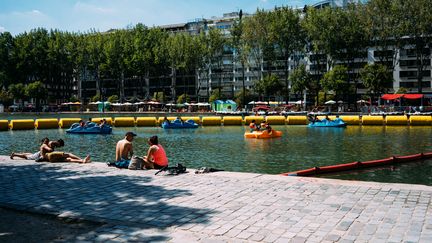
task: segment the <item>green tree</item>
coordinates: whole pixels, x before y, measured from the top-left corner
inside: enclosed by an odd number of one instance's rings
[[[14,48],[14,40],[12,36],[9,32],[2,32],[4,33],[0,33],[0,89],[6,88],[10,84],[13,77],[12,74],[13,74],[14,66],[13,54]]]
[[[402,27],[404,36],[409,36],[414,46],[416,56],[417,76],[417,86],[419,94],[423,92],[423,82],[424,70],[427,62],[430,66],[431,53],[432,35],[432,10],[432,1],[428,0],[413,0],[409,1],[397,0],[399,1],[402,13]]]
[[[369,41],[370,45],[376,48],[374,52],[374,58],[382,64],[387,66],[390,70],[394,70],[394,68],[397,64],[398,61],[397,56],[403,45],[403,27],[401,19],[403,10],[400,5],[400,1],[390,0],[369,0],[365,6],[365,13],[362,20],[366,26],[366,32],[370,40]]]
[[[209,30],[207,38],[205,42],[204,42],[207,47],[207,53],[206,51],[207,60],[206,62],[208,69],[209,74],[206,76],[208,77],[207,82],[207,92],[209,96],[210,88],[217,88],[220,95],[222,92],[222,84],[223,74],[222,70],[223,60],[223,56],[224,48],[226,44],[226,40],[220,30],[215,28]],[[216,87],[210,87],[209,78],[210,80],[210,72],[213,80],[218,80],[218,83]]]
[[[248,102],[252,101],[255,97],[255,96],[249,89],[245,89],[245,93],[243,93],[243,89],[241,90],[235,94],[234,99],[234,100],[238,105],[238,107],[243,107],[247,105],[248,103]]]
[[[290,76],[291,84],[291,88],[294,93],[300,94],[304,91],[306,90],[315,95],[317,102],[318,100],[318,95],[320,90],[320,86],[318,81],[312,77],[312,75],[306,70],[306,66],[302,63],[301,65],[291,72]]]
[[[187,94],[183,94],[179,96],[178,95],[177,102],[178,104],[182,104],[186,102],[190,102],[190,96]]]
[[[231,31],[231,35],[230,44],[233,49],[234,53],[233,52],[235,62],[241,64],[241,68],[242,78],[241,76],[242,84],[242,91],[236,94],[235,97],[240,108],[247,104],[246,95],[250,92],[246,90],[245,81],[245,69],[249,62],[250,49],[244,37],[244,32],[243,15],[242,10],[240,10],[239,19],[234,22]],[[238,102],[238,99],[237,94],[241,94],[241,102]]]
[[[279,92],[282,88],[283,87],[278,77],[274,74],[269,74],[271,75],[266,75],[263,79],[255,83],[254,87],[255,91],[259,94],[264,94],[268,101],[270,101],[270,97],[272,94],[274,95]]]
[[[11,94],[5,90],[1,90],[0,93],[0,104],[2,104],[6,106],[8,106],[12,104],[13,100],[13,98]]]
[[[95,94],[97,95],[94,95],[91,99],[92,102],[96,102],[101,101],[101,97],[100,94]]]
[[[25,85],[21,83],[16,83],[18,84],[13,84],[9,85],[8,90],[9,94],[11,94],[14,99],[22,100],[21,101],[22,106],[24,106],[24,101],[27,97],[26,93],[26,89]]]
[[[209,99],[209,103],[212,103],[217,100],[221,100],[226,99],[226,96],[217,89],[213,90]]]
[[[112,95],[108,97],[107,101],[111,103],[114,103],[119,101],[119,97],[116,95]]]
[[[35,82],[28,84],[25,89],[26,95],[31,98],[35,99],[36,109],[37,110],[39,110],[40,104],[41,99],[47,99],[48,94],[48,90],[45,87],[43,83],[39,81],[35,81]]]
[[[244,23],[243,33],[243,37],[250,49],[250,56],[255,65],[259,67],[254,70],[261,81],[264,77],[263,71],[265,68],[270,75],[271,73],[272,66],[275,59],[275,46],[272,33],[270,28],[272,19],[271,14],[267,11],[258,9],[252,17],[245,18]],[[264,62],[267,65],[264,68]]]
[[[336,65],[334,68],[326,73],[321,81],[322,86],[326,92],[331,91],[335,93],[337,98],[341,98],[341,94],[349,90],[349,87],[346,80],[348,79],[347,70],[346,66]]]
[[[164,92],[155,92],[153,95],[153,100],[155,100],[159,102],[164,102],[165,100],[165,96]]]
[[[378,95],[383,93],[387,91],[388,87],[392,84],[393,78],[392,80],[392,75],[387,68],[387,67],[381,64],[367,64],[360,72],[360,76],[363,83],[370,93],[374,95]]]
[[[79,100],[76,96],[72,96],[69,100],[71,102],[79,102]]]
[[[300,53],[304,53],[304,49],[306,45],[306,31],[302,28],[301,23],[300,11],[289,7],[280,7],[271,12],[272,19],[270,27],[271,29],[272,39],[274,39],[274,43],[277,47],[279,55],[284,58],[284,69],[285,99],[288,103],[289,91],[289,76],[290,56],[296,67],[300,61],[299,59],[301,55],[297,55]]]

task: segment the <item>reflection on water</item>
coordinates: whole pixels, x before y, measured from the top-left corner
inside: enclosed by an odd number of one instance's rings
[[[24,131],[12,131],[0,132],[0,154],[8,154],[14,151],[35,152],[38,148],[39,141],[46,136],[51,139],[64,138],[66,145],[64,150],[82,156],[90,154],[94,161],[109,161],[114,159],[114,150],[116,142],[123,138],[125,132],[131,130],[138,134],[134,142],[134,150],[136,155],[144,155],[148,148],[146,141],[152,135],[158,135],[162,144],[166,147],[167,154],[171,163],[182,163],[189,167],[196,168],[204,166],[233,171],[265,173],[275,174],[303,169],[311,167],[384,158],[394,155],[404,155],[432,151],[431,127],[350,126],[346,128],[309,128],[305,126],[274,126],[284,133],[283,137],[263,140],[253,139],[245,139],[243,135],[247,127],[221,127],[217,126],[186,130],[166,130],[154,127],[150,128],[114,128],[112,135],[82,135],[66,134],[63,129]],[[337,178],[411,183],[419,183],[432,185],[432,180],[426,172],[431,172],[432,166],[430,162],[414,163],[396,167],[392,172],[385,169],[329,176]],[[421,175],[423,179],[419,180],[417,175]]]

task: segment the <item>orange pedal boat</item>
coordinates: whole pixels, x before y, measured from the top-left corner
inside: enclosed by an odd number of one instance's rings
[[[250,138],[263,139],[270,138],[281,137],[283,132],[274,130],[269,134],[265,129],[265,131],[261,131],[247,132],[244,134],[245,138]]]

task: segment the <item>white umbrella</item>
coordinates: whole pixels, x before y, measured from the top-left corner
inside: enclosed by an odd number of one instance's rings
[[[358,100],[357,103],[370,103],[368,101],[364,100]]]
[[[127,106],[134,105],[132,103],[128,102],[121,104]]]
[[[340,100],[336,103],[341,104],[345,103],[341,100]]]
[[[166,106],[175,106],[176,104],[171,103],[167,103]]]
[[[121,106],[123,104],[119,103],[113,103],[112,106]]]
[[[324,103],[327,105],[331,105],[336,104],[336,101],[330,100]]]
[[[198,106],[210,106],[210,104],[208,103],[198,103]]]
[[[299,105],[303,104],[303,101],[301,100],[297,100],[299,101],[294,102],[294,104],[298,104]]]

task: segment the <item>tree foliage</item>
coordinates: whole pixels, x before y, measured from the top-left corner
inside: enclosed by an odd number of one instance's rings
[[[207,81],[207,93],[206,98],[210,98],[210,90],[218,90],[218,98],[227,94],[228,86],[234,84],[226,82],[228,69],[235,82],[242,81],[238,73],[240,65],[246,77],[257,77],[245,85],[253,88],[256,93],[264,94],[268,97],[282,95],[287,99],[291,72],[291,86],[294,92],[299,93],[301,89],[318,90],[321,75],[330,70],[323,80],[344,80],[347,85],[330,85],[329,81],[323,88],[336,91],[340,95],[351,87],[357,87],[358,74],[357,58],[361,57],[366,62],[366,48],[374,47],[375,62],[379,62],[393,71],[400,55],[399,50],[412,49],[416,57],[417,86],[422,93],[424,70],[430,59],[432,42],[432,0],[370,0],[363,4],[350,4],[344,8],[305,8],[304,12],[283,5],[270,11],[257,9],[253,15],[246,15],[241,19],[234,19],[232,29],[218,29],[207,23],[199,27],[198,36],[185,33],[174,33],[158,28],[150,28],[142,24],[103,33],[94,30],[79,33],[39,28],[13,36],[7,32],[0,33],[0,89],[6,89],[15,99],[26,100],[24,86],[39,81],[49,90],[40,100],[59,102],[68,101],[75,92],[76,83],[87,83],[81,86],[80,100],[89,100],[96,90],[97,94],[105,96],[117,95],[121,101],[128,95],[150,99],[150,92],[164,92],[164,100],[176,101],[178,94],[196,95],[203,88],[197,85],[192,88],[186,87],[192,78],[198,84],[198,77]],[[305,82],[304,69],[296,69],[303,57],[310,54],[322,55],[310,62],[317,67],[309,71],[314,74],[314,82]],[[345,63],[347,76],[335,79],[336,71],[342,71],[335,66],[340,63]],[[128,82],[138,82],[136,91],[125,91]],[[269,89],[271,83],[277,84],[278,89]],[[308,88],[306,83],[314,84]]]
[[[188,102],[190,102],[190,96],[186,94],[181,94],[183,95],[178,96],[177,101],[178,104],[182,104]]]
[[[381,64],[367,64],[360,72],[360,76],[363,83],[370,93],[376,94],[380,94],[386,92],[388,87],[391,85],[392,81],[392,76],[389,72],[386,66],[385,66]]]
[[[290,74],[291,86],[292,91],[295,93],[301,93],[305,90],[311,90],[309,91],[315,90],[317,85],[315,83],[311,75],[306,69],[305,65],[302,64],[297,68]]]
[[[331,91],[335,92],[337,96],[339,96],[343,93],[347,91],[348,91],[349,87],[347,84],[348,75],[347,74],[347,70],[346,66],[336,65],[333,69],[326,73],[321,81],[321,84],[325,91]]]

